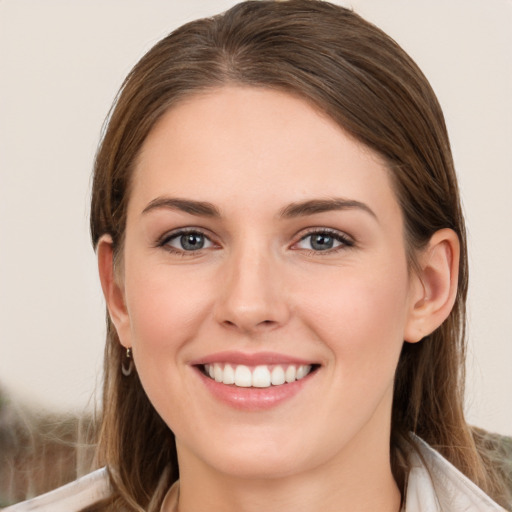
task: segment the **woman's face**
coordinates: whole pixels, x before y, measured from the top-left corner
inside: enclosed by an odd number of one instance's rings
[[[246,87],[226,87],[193,96],[168,111],[148,136],[136,165],[128,209],[123,269],[119,287],[125,304],[114,319],[122,344],[133,349],[136,368],[149,399],[176,436],[180,465],[240,475],[285,475],[331,463],[351,453],[389,451],[389,431],[394,371],[408,330],[418,279],[408,273],[401,212],[385,166],[379,158],[302,100],[282,92]]]

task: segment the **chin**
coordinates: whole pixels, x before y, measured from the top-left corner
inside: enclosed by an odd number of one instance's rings
[[[210,439],[207,445],[200,443],[193,444],[194,458],[217,473],[234,478],[256,480],[264,480],[282,478],[313,468],[322,463],[322,446],[312,445],[310,440],[295,437],[288,435],[284,437],[275,433],[259,430],[252,435],[236,436],[227,436],[223,439],[219,436]],[[190,460],[191,452],[182,454]],[[328,459],[330,454],[324,454],[323,458]],[[181,451],[178,447],[178,457]]]
[[[308,469],[304,461],[282,455],[276,457],[275,454],[258,453],[250,457],[246,454],[242,457],[236,457],[225,459],[221,462],[217,461],[217,466],[214,468],[219,472],[237,478],[257,481],[258,480],[267,480],[283,478],[297,473],[300,467],[300,471]]]

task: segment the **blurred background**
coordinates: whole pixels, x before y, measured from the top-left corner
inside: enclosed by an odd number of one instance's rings
[[[95,256],[88,238],[88,208],[92,162],[105,116],[126,74],[140,57],[163,36],[186,21],[220,12],[236,3],[231,0],[77,0],[0,0],[0,390],[0,435],[6,440],[14,422],[23,423],[20,433],[37,424],[50,437],[73,439],[77,432],[91,432],[88,418],[98,401],[104,336],[104,305],[97,276]],[[454,153],[468,223],[471,269],[467,414],[470,422],[495,432],[512,435],[512,227],[512,0],[432,0],[423,3],[404,0],[356,0],[338,3],[351,7],[391,35],[416,60],[431,82],[444,109]],[[90,460],[90,451],[84,444],[83,468]],[[21,445],[30,442],[20,434]],[[65,434],[56,425],[67,425]]]

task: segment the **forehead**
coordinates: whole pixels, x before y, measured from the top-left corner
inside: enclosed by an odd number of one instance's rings
[[[311,197],[350,196],[354,199],[376,202],[396,202],[391,187],[388,169],[377,154],[352,138],[330,118],[304,100],[285,92],[260,88],[231,86],[192,95],[167,111],[147,137],[138,159],[132,184],[132,201],[139,209],[157,196],[165,194],[192,196],[199,200],[236,203],[235,198],[240,197],[240,208],[264,202],[279,209],[285,202],[305,200]]]

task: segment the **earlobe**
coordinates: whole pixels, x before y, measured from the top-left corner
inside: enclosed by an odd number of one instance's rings
[[[129,337],[129,318],[124,297],[124,291],[119,276],[116,276],[116,272],[114,266],[114,258],[112,238],[108,235],[103,235],[98,242],[97,249],[98,268],[102,288],[110,318],[115,327],[122,345],[126,347],[131,347],[131,343]]]
[[[452,230],[447,228],[438,231],[433,235],[427,246],[418,257],[418,271],[413,277],[414,281],[411,292],[409,317],[404,334],[405,341],[412,343],[419,341],[439,327],[449,315],[453,307],[457,293],[458,275],[460,251],[460,244],[457,234]]]

